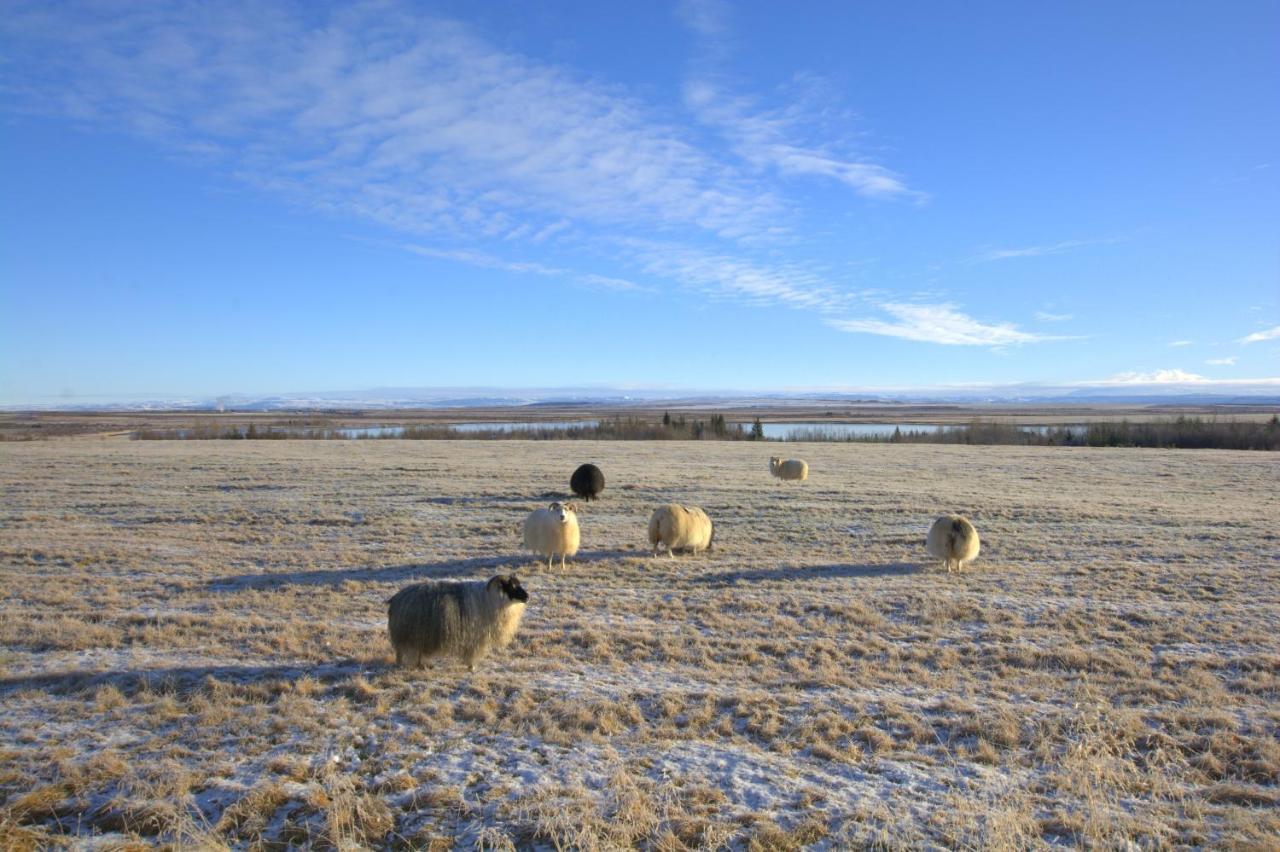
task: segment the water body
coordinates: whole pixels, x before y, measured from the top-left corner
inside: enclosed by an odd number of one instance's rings
[[[776,422],[762,424],[765,437],[771,439],[787,439],[795,437],[796,432],[814,431],[823,435],[858,438],[873,437],[889,438],[899,428],[904,434],[909,432],[936,433],[949,427],[935,424],[897,423],[832,423],[810,422]],[[750,429],[751,424],[744,424],[744,428]]]
[[[538,431],[574,428],[591,428],[598,425],[599,420],[576,420],[570,421],[516,422],[482,422],[439,424],[422,424],[429,428],[446,428],[459,433],[491,431]],[[369,426],[344,428],[334,430],[346,438],[366,438],[399,437],[406,431],[406,426]]]
[[[963,427],[968,424],[876,423],[775,422],[762,424],[765,437],[771,439],[800,439],[802,433],[811,431],[824,437],[847,438],[870,438],[889,439],[898,429],[905,435],[913,432],[933,434],[950,429]],[[1059,429],[1068,429],[1078,432],[1087,428],[1084,424],[1060,424],[1056,425],[1023,425],[1015,427],[1024,432],[1046,435]],[[752,424],[744,424],[744,428],[749,430]]]
[[[452,430],[457,433],[498,432],[534,432],[575,428],[589,429],[600,425],[599,419],[530,422],[479,422],[424,424],[420,427],[397,425],[383,425],[334,428],[262,427],[261,432],[290,437],[317,437],[316,433],[327,433],[345,438],[400,438],[409,429],[426,427]],[[810,432],[824,439],[889,439],[895,431],[933,434],[959,427],[964,424],[878,423],[773,422],[762,424],[765,438],[777,440],[805,440]],[[1058,425],[1024,425],[1016,427],[1025,432],[1044,435],[1059,429],[1068,429],[1078,433],[1087,430],[1087,424],[1062,424]],[[222,429],[219,437],[228,437],[231,432],[246,438],[248,427],[239,426]],[[193,429],[173,430],[173,438],[195,438]],[[749,431],[752,423],[742,423],[742,429]]]

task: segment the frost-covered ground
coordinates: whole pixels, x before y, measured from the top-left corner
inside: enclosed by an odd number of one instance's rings
[[[358,441],[156,442],[79,438],[0,445],[0,846],[107,845],[123,840],[245,846],[269,842],[381,846],[694,847],[1116,845],[1270,845],[1280,833],[1280,460],[1273,454],[1203,451],[821,444]],[[385,636],[385,601],[398,587],[423,578],[488,576],[517,569],[532,597],[517,643],[470,673],[447,661],[419,674],[394,670]],[[566,571],[548,571],[518,549],[522,516],[566,491],[569,474],[583,460],[599,463],[609,480],[603,500],[582,507],[583,550]],[[650,559],[643,543],[649,509],[666,500],[702,505],[718,523],[716,551],[695,557]],[[949,509],[968,513],[983,534],[983,555],[966,575],[948,575],[925,560],[922,544],[930,520]],[[810,461],[808,483],[770,479],[766,459],[781,449]]]

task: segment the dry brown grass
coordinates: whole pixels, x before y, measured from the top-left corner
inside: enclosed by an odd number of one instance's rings
[[[63,439],[0,445],[0,841],[4,848],[40,848],[78,842],[427,848],[585,848],[1022,847],[1048,844],[1261,847],[1280,837],[1280,499],[1280,465],[1268,455],[1226,452],[857,445],[791,446],[811,463],[810,481],[784,489],[767,474],[768,446],[744,444],[497,442],[145,442]],[[420,675],[391,668],[384,602],[400,586],[429,577],[485,577],[515,568],[533,597],[516,643],[472,672],[443,662]],[[610,489],[582,510],[583,550],[567,571],[548,571],[518,549],[522,515],[564,491],[569,473],[588,456],[605,470]],[[643,542],[649,509],[668,500],[703,505],[717,522],[716,550],[696,557],[649,559]],[[985,551],[969,572],[949,576],[924,560],[927,524],[942,511],[964,511],[981,529]]]

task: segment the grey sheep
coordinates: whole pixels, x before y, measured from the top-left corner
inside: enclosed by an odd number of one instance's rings
[[[487,581],[430,581],[403,588],[390,599],[388,609],[388,630],[398,665],[423,668],[426,659],[438,655],[452,655],[464,660],[470,669],[492,650],[503,648],[511,642],[520,623],[528,597],[515,574],[507,576],[496,576]]]

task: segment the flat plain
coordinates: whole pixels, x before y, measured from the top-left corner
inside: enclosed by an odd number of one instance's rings
[[[451,848],[972,848],[1048,846],[1274,848],[1280,827],[1280,465],[1274,454],[1223,451],[720,442],[408,441],[130,441],[120,437],[75,437],[0,445],[0,846],[226,845]],[[532,599],[516,642],[475,669],[441,659],[421,673],[395,669],[386,635],[386,601],[399,587],[428,578],[480,578],[517,571]],[[566,495],[571,470],[590,460],[608,477],[603,499],[581,506],[582,550],[563,572],[520,552],[520,526],[526,512]],[[644,538],[649,511],[663,501],[702,505],[717,523],[716,550],[696,556],[650,557]],[[946,574],[923,553],[928,523],[949,510],[969,515],[983,535],[982,555],[965,574]],[[811,479],[789,484],[768,476],[770,454],[806,458]]]

